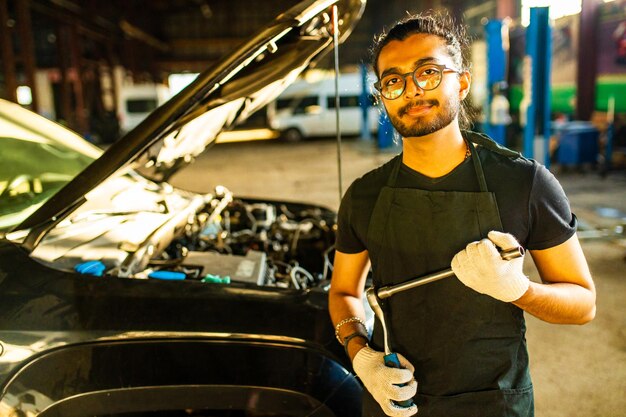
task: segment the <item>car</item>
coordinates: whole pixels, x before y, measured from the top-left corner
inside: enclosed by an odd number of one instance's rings
[[[205,195],[176,188],[167,181],[215,143],[217,134],[232,127],[276,97],[309,65],[313,65],[333,47],[332,12],[337,10],[342,42],[358,21],[365,5],[364,0],[306,0],[292,7],[160,107],[103,153],[71,132],[19,107],[1,101],[2,151],[0,261],[0,415],[59,416],[360,416],[362,385],[350,371],[350,363],[336,337],[326,308],[335,234],[335,212],[323,207],[297,202],[252,199],[236,196],[222,184]]]
[[[8,231],[23,221],[53,195],[102,154],[102,150],[91,144],[75,133],[43,117],[31,112],[16,104],[0,99],[0,146],[2,150],[0,154],[0,233]]]

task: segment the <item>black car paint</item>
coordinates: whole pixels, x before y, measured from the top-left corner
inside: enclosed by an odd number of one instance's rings
[[[249,412],[279,412],[283,415],[355,415],[354,404],[344,398],[358,396],[359,388],[338,363],[328,358],[320,351],[286,343],[255,341],[235,341],[217,338],[213,340],[182,339],[117,341],[82,344],[55,350],[37,358],[17,374],[11,384],[46,396],[54,403],[40,415],[81,416],[130,412],[177,409],[245,410]],[[101,398],[104,391],[114,398]],[[190,395],[201,390],[201,396]],[[50,375],[43,380],[40,375]]]
[[[327,293],[317,289],[306,291],[257,287],[235,283],[225,285],[196,282],[169,282],[90,276],[53,270],[32,260],[22,248],[3,240],[0,244],[0,329],[10,329],[14,338],[34,332],[56,334],[55,342],[61,346],[39,353],[13,364],[9,372],[0,376],[3,398],[7,393],[17,398],[33,391],[46,396],[54,403],[82,394],[142,387],[193,386],[213,387],[222,385],[240,387],[242,393],[254,393],[249,387],[284,390],[307,395],[337,415],[358,415],[360,386],[349,372],[345,356],[333,337],[332,326],[325,308]],[[206,398],[206,406],[223,404],[218,399]]]

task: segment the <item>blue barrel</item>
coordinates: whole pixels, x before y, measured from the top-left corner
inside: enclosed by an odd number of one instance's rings
[[[557,160],[560,164],[569,165],[577,165],[585,163],[596,163],[599,151],[599,131],[590,122],[582,121],[572,121],[553,125],[553,130],[558,140]]]

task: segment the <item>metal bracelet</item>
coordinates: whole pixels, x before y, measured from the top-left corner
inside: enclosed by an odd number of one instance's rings
[[[366,330],[367,328],[365,323],[361,318],[354,316],[341,320],[336,326],[335,329],[335,334],[336,338],[340,344],[344,344],[343,343],[339,336],[339,329],[344,325],[348,323],[355,322],[356,322],[360,323]]]

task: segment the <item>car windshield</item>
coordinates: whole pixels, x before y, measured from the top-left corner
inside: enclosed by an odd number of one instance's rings
[[[18,224],[27,217],[93,161],[100,154],[91,145],[69,131],[35,114],[3,101],[0,111],[0,201],[0,231],[6,232]],[[9,109],[4,107],[15,107]]]

